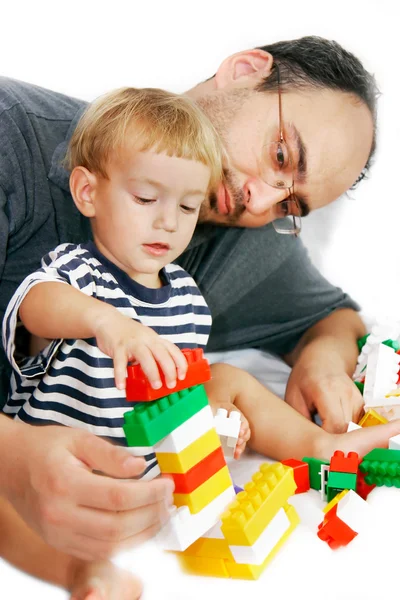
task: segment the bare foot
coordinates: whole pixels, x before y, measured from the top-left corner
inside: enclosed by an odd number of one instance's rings
[[[215,415],[219,409],[226,409],[228,417],[232,412],[236,412],[240,414],[240,419],[241,423],[238,438],[233,455],[235,459],[239,459],[245,449],[246,445],[249,440],[251,435],[249,423],[248,421],[241,411],[238,410],[236,406],[232,403],[228,402],[215,403],[210,404],[213,412]]]
[[[73,582],[71,586],[71,596],[70,600],[139,600],[143,590],[141,581],[128,572],[118,568],[108,561],[87,563],[80,561],[73,574]]]
[[[358,453],[360,457],[364,456],[374,448],[387,448],[390,437],[400,434],[400,418],[386,424],[363,428],[348,433],[338,434],[327,433],[321,430],[322,434],[316,445],[316,449],[315,456],[322,459],[329,460],[333,454],[335,450],[341,450],[346,453],[353,451]]]

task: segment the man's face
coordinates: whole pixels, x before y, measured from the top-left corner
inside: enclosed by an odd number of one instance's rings
[[[328,204],[338,198],[354,184],[367,162],[370,153],[373,137],[373,122],[369,109],[351,95],[336,91],[311,89],[300,91],[282,93],[282,120],[283,134],[292,158],[294,174],[294,191],[300,202],[304,216],[310,211]],[[221,136],[228,154],[224,183],[202,204],[199,221],[229,226],[260,227],[272,221],[271,207],[288,197],[288,190],[271,187],[263,178],[263,156],[267,144],[279,140],[278,92],[257,92],[244,88],[217,90],[196,100],[210,118]]]

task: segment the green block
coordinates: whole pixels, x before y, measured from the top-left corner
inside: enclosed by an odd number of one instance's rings
[[[365,335],[357,341],[358,349],[360,353],[362,349],[365,344],[366,341],[370,334],[367,334]]]
[[[400,343],[395,340],[388,339],[388,340],[383,341],[382,343],[388,346],[394,350],[396,353],[400,348]]]
[[[364,388],[364,383],[356,381],[354,383],[361,393],[362,394],[363,394]]]
[[[328,476],[327,493],[327,499],[328,503],[339,493],[345,489],[356,491],[357,474],[353,473],[347,473],[332,471],[330,471]]]
[[[363,461],[372,461],[393,462],[400,462],[400,450],[389,449],[381,448],[376,448],[363,457]]]
[[[321,460],[316,458],[310,457],[303,457],[302,461],[307,463],[309,466],[309,474],[310,486],[312,489],[319,490],[321,489],[321,478],[320,473],[321,469],[321,465],[329,465],[330,463],[329,461]]]
[[[136,406],[135,409],[125,413],[124,418],[125,424],[123,427],[129,447],[140,446],[153,446],[198,412],[208,404],[208,399],[203,385],[199,385],[171,394],[153,402],[143,403]]]

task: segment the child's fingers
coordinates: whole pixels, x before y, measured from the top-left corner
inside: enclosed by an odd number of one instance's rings
[[[125,348],[121,348],[116,350],[113,357],[114,371],[115,382],[117,389],[122,390],[126,389],[126,385],[127,367],[128,359]]]
[[[155,359],[159,365],[164,374],[167,387],[172,388],[176,386],[177,372],[177,368],[175,363],[171,354],[167,348],[164,344],[159,344],[152,349],[153,355]]]
[[[154,353],[151,349],[146,346],[142,346],[140,350],[136,351],[136,359],[140,364],[144,373],[148,379],[153,389],[159,389],[162,385],[159,369],[157,364],[158,360]]]
[[[177,373],[178,379],[183,380],[185,379],[188,367],[187,361],[184,355],[180,349],[174,344],[167,342],[167,348],[176,366]]]

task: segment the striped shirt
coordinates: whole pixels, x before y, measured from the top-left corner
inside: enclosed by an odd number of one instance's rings
[[[123,429],[123,414],[133,408],[132,403],[126,401],[125,393],[115,387],[113,360],[98,348],[95,339],[54,339],[37,356],[26,356],[20,351],[18,341],[25,329],[18,320],[18,312],[22,301],[32,287],[44,281],[60,282],[71,285],[85,294],[111,304],[121,313],[153,329],[162,337],[182,348],[206,347],[211,325],[211,314],[205,301],[194,281],[182,268],[175,264],[169,264],[159,273],[164,285],[158,289],[147,288],[136,282],[99,252],[93,242],[83,244],[64,244],[57,247],[42,259],[42,267],[23,281],[10,301],[3,321],[3,343],[9,360],[13,368],[8,399],[3,411],[28,424],[56,424],[85,429],[97,435],[105,437],[120,445],[126,445]],[[156,476],[155,454],[146,454],[147,463],[146,477]]]

